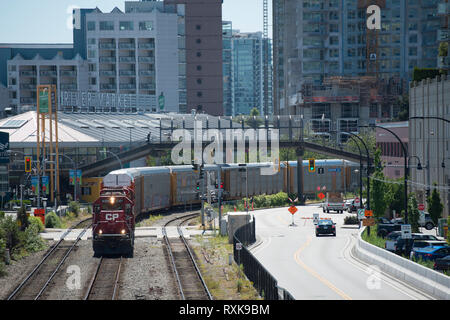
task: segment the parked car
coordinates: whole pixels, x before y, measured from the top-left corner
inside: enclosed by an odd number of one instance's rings
[[[436,270],[449,271],[450,269],[450,255],[447,255],[447,256],[443,258],[439,258],[435,260],[435,263],[433,268]]]
[[[415,250],[414,249],[413,259],[432,260],[432,261],[438,259],[446,257],[450,254],[450,246],[440,246],[436,247],[431,247],[419,248]]]
[[[395,246],[398,239],[399,238],[401,237],[401,231],[393,231],[386,236],[385,247],[386,250],[393,252],[395,251]]]
[[[336,236],[336,231],[335,222],[334,224],[332,220],[319,220],[317,225],[316,226],[316,231],[315,229],[316,234],[316,238],[317,237],[322,234],[331,234],[334,236]]]
[[[404,223],[400,220],[396,219],[394,219],[390,221],[388,219],[384,218],[379,218],[378,220],[377,233],[378,236],[384,238],[390,233],[394,231],[400,231],[401,229],[401,225]]]
[[[434,228],[435,226],[434,222],[432,221],[431,216],[428,212],[424,212],[425,217],[424,221],[420,221],[419,219],[419,225],[422,227],[424,227],[428,230],[430,230]]]
[[[396,253],[397,254],[403,254],[407,253],[406,242],[407,239],[402,239],[400,235],[395,241],[396,242],[392,245],[391,241],[388,242],[390,243],[385,246],[393,249],[394,250],[389,250]],[[414,248],[414,243],[417,241],[440,241],[435,236],[431,235],[424,234],[418,233],[412,233],[412,240],[411,238],[412,243],[409,244],[411,244],[411,248]]]
[[[445,246],[447,245],[446,241],[440,240],[414,240],[413,242],[412,249],[410,253],[410,259],[413,259],[415,254],[415,252],[418,248],[419,249],[427,247],[432,247]]]

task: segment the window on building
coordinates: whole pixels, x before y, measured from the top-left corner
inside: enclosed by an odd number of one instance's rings
[[[203,41],[199,38],[197,40],[196,38],[196,43],[199,44]]]
[[[330,49],[329,52],[329,57],[339,57],[339,49]]]
[[[94,38],[89,38],[88,40],[88,44],[91,45],[95,45],[96,43],[96,39]]]
[[[202,55],[202,53],[200,52],[198,52],[196,53],[197,57],[201,57]]]
[[[124,31],[129,31],[134,29],[134,25],[132,21],[120,21],[119,24],[119,30]]]
[[[417,43],[417,34],[412,34],[414,35],[410,35],[409,38],[409,43]]]
[[[332,32],[339,32],[339,25],[337,24],[330,24],[329,27],[329,31]]]
[[[88,50],[88,59],[91,59],[96,58],[96,50]]]
[[[339,45],[339,38],[336,36],[330,36],[329,41],[330,45]]]
[[[96,64],[90,64],[88,65],[89,71],[90,72],[95,72],[96,70]]]
[[[100,31],[113,31],[114,29],[114,21],[100,21],[100,23],[99,27]]]
[[[417,56],[417,47],[409,47],[409,48],[408,52],[409,56]]]
[[[201,30],[201,25],[197,24],[196,26],[196,30]]]
[[[95,31],[96,27],[96,22],[94,21],[88,21],[87,23],[87,27],[88,31]]]
[[[202,66],[201,65],[197,65],[196,69],[199,71],[203,70],[202,69]]]
[[[204,94],[200,91],[197,92],[197,97],[202,97],[203,95]]]
[[[200,79],[197,79],[197,84],[202,84],[202,79],[198,78]]]
[[[153,29],[153,21],[142,21],[140,22],[139,23],[139,30],[144,31],[152,31]]]

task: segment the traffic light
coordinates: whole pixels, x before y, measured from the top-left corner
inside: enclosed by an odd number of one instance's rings
[[[194,164],[193,162],[192,167],[192,168],[194,172],[198,172],[199,168],[199,165],[198,164]]]
[[[32,158],[28,156],[26,156],[25,159],[25,172],[30,173],[32,170]]]
[[[200,181],[197,181],[196,186],[196,190],[199,191],[200,191]]]
[[[309,164],[308,171],[311,173],[315,172],[315,159],[309,159]]]

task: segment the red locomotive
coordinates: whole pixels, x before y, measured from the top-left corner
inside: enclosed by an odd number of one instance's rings
[[[99,198],[94,202],[93,209],[94,212],[92,229],[93,233],[93,249],[96,256],[106,254],[125,254],[129,256],[133,256],[134,242],[135,219],[134,206],[134,190],[130,187],[102,187]]]

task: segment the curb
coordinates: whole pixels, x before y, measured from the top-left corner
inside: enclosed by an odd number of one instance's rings
[[[361,237],[364,227],[358,234],[356,245],[352,248],[354,255],[369,264],[377,265],[381,270],[394,277],[418,289],[439,299],[450,300],[450,277],[416,263],[373,245],[363,240]]]

